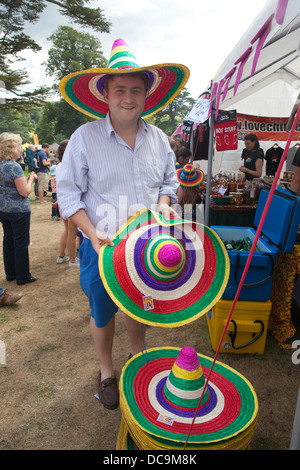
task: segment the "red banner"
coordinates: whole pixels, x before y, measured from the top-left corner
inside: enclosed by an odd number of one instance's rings
[[[288,118],[265,117],[259,116],[254,116],[242,114],[237,113],[237,118],[238,140],[244,140],[244,136],[249,133],[253,133],[257,135],[259,141],[287,141],[289,134],[286,129]],[[300,123],[298,123],[296,127],[295,132],[293,137],[293,141],[300,140]]]
[[[235,150],[238,148],[237,131],[237,121],[228,121],[230,120],[214,124],[215,128],[216,148],[217,151]]]

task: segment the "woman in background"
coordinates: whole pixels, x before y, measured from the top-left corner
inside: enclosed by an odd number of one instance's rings
[[[3,226],[3,253],[4,267],[7,281],[11,281],[16,280],[17,285],[22,285],[27,283],[36,281],[37,279],[31,275],[29,265],[29,254],[28,252],[31,210],[29,198],[31,191],[33,182],[36,178],[36,174],[33,171],[27,180],[21,167],[16,161],[20,156],[22,140],[18,135],[7,133],[0,134],[0,221]]]
[[[241,157],[244,161],[244,165],[239,168],[239,171],[245,173],[246,180],[252,180],[256,177],[261,177],[262,173],[264,155],[263,151],[259,146],[259,142],[256,134],[250,133],[252,134],[247,134],[244,138],[245,148],[242,153],[242,157]]]

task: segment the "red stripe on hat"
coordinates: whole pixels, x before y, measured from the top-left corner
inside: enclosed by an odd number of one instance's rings
[[[85,74],[80,76],[74,81],[73,86],[73,91],[76,97],[85,105],[91,108],[91,111],[95,111],[104,114],[108,113],[108,107],[105,102],[100,100],[94,96],[91,92],[89,88],[89,83],[91,79],[100,74]]]

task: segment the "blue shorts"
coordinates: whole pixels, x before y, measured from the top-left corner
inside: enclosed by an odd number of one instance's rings
[[[80,247],[79,255],[80,261],[80,284],[83,291],[88,298],[91,311],[91,316],[94,318],[96,327],[101,328],[108,324],[112,317],[116,314],[118,307],[112,300],[105,289],[99,274],[98,257],[89,239],[84,237]]]

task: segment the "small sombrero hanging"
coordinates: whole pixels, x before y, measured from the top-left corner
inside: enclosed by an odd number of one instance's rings
[[[179,182],[182,186],[191,187],[196,186],[201,183],[204,177],[204,175],[202,171],[197,169],[191,164],[187,164],[182,168],[180,168],[176,169],[177,174],[177,178]]]
[[[130,219],[117,233],[113,239],[114,247],[106,245],[100,249],[99,260],[99,272],[107,292],[120,309],[138,321],[149,325],[167,327],[175,327],[191,322],[205,313],[221,298],[227,284],[229,273],[229,258],[223,244],[215,232],[205,226],[180,219],[171,219],[169,223],[163,219],[162,215],[144,208]]]
[[[189,78],[189,70],[186,66],[179,64],[161,64],[145,67],[140,67],[131,51],[123,39],[117,39],[112,46],[111,56],[107,68],[94,68],[69,74],[61,80],[59,87],[61,95],[72,106],[79,111],[96,119],[104,118],[108,111],[108,107],[104,99],[103,94],[104,83],[107,75],[120,74],[125,74],[137,72],[142,72],[146,74],[149,80],[149,88],[146,99],[144,110],[140,117],[146,117],[155,113],[169,104],[178,94],[182,90]]]
[[[137,448],[142,449],[182,448],[188,436],[188,448],[200,448],[239,449],[247,448],[255,430],[258,408],[256,393],[247,379],[233,369],[216,361],[210,379],[205,389],[205,381],[213,363],[212,359],[199,354],[191,347],[181,348],[155,348],[135,356],[127,362],[123,369],[119,383],[120,393],[120,404],[124,421]]]

